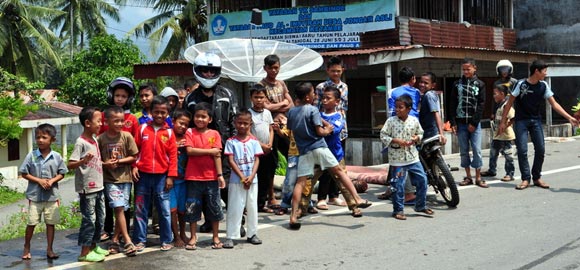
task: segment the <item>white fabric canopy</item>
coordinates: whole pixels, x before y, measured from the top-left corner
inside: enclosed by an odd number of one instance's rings
[[[222,77],[227,77],[235,81],[242,82],[257,82],[266,76],[263,66],[265,56],[272,54],[276,54],[281,59],[281,67],[277,79],[284,80],[312,71],[318,68],[322,65],[323,61],[322,57],[316,52],[308,48],[293,44],[272,40],[250,39],[225,39],[209,41],[193,45],[185,50],[184,56],[192,65],[196,56],[202,52],[212,52],[218,55],[222,61]]]

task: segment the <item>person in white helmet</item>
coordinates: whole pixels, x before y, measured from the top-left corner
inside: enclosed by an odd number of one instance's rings
[[[233,136],[235,131],[234,122],[234,117],[238,109],[237,97],[231,90],[219,84],[219,80],[222,66],[220,57],[213,53],[212,52],[201,53],[195,58],[193,70],[194,76],[199,85],[197,89],[186,96],[182,107],[187,110],[194,116],[195,105],[201,102],[206,102],[211,104],[212,110],[211,114],[212,120],[207,127],[219,131],[223,145],[225,145],[227,139]],[[224,179],[229,179],[230,169],[227,161],[222,160],[223,172]],[[200,228],[199,232],[207,232],[211,231],[210,223],[205,223]],[[221,190],[221,197],[223,201],[227,203],[227,188]],[[190,121],[190,127],[194,127],[194,121]],[[241,237],[245,237],[245,231],[241,231]]]
[[[518,80],[512,77],[514,68],[510,61],[506,59],[503,59],[497,62],[496,69],[497,75],[499,79],[495,81],[493,85],[494,89],[498,87],[498,85],[503,85],[507,87],[508,91],[508,96],[511,94]],[[491,101],[492,111],[491,120],[492,122],[495,118],[494,112],[498,110],[497,103]]]

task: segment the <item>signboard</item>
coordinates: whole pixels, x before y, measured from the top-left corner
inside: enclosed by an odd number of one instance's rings
[[[258,26],[250,24],[251,11],[215,14],[210,15],[210,23],[209,36],[210,40],[233,38],[250,38],[281,41],[300,45],[314,49],[347,48],[360,48],[359,33],[394,28],[395,0],[381,0],[379,1],[370,1],[353,4],[286,8],[262,10],[262,25]]]

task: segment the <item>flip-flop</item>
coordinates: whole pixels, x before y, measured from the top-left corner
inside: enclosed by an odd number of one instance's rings
[[[54,253],[51,255],[47,254],[46,256],[48,260],[49,259],[54,260],[59,258],[60,256],[59,254],[55,253]]]
[[[223,243],[221,242],[212,242],[211,247],[211,249],[222,249],[223,247]]]
[[[362,203],[357,204],[357,207],[363,209],[370,207],[372,204],[372,203],[365,199]]]
[[[327,203],[324,201],[320,202],[319,201],[316,205],[316,208],[320,210],[327,210],[329,209]]]
[[[189,243],[185,245],[185,249],[187,250],[194,251],[192,250],[197,250],[197,246],[196,243],[192,244],[189,244]]]
[[[29,253],[27,254],[22,256],[21,259],[24,260],[30,260],[31,258],[31,254]]]

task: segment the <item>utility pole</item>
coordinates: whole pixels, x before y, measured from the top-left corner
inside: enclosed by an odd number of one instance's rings
[[[71,1],[70,4],[70,45],[69,43],[70,49],[70,58],[72,61],[73,57],[74,45],[73,24],[73,20],[74,16],[73,15],[73,7],[74,1]]]

